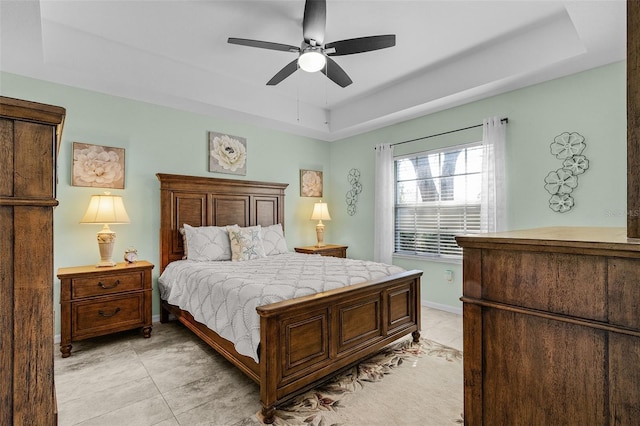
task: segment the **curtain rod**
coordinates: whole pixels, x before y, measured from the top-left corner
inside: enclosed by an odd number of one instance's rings
[[[474,128],[482,127],[484,125],[482,124],[477,124],[479,125],[475,125],[458,129],[440,133],[426,136],[413,139],[395,143],[389,145],[393,146],[407,143],[416,141],[430,138],[444,135],[457,132]],[[508,123],[508,116],[507,118],[503,118],[502,117],[501,122],[506,123]]]

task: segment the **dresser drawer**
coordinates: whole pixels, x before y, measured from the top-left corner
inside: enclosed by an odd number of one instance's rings
[[[131,272],[116,274],[110,274],[102,276],[94,276],[86,278],[76,278],[72,279],[72,286],[71,295],[72,299],[76,299],[94,296],[99,296],[130,291],[142,290],[144,286],[144,271],[133,271]]]
[[[558,253],[533,252],[509,250],[485,250],[482,254],[482,276],[483,286],[482,299],[559,314],[607,322],[607,263],[605,257]]]
[[[80,339],[88,335],[92,335],[99,334],[103,331],[114,332],[129,329],[138,326],[143,326],[145,321],[144,314],[144,303],[145,293],[140,293],[110,297],[106,299],[91,301],[83,301],[72,304],[72,316],[74,326],[72,332],[72,339]]]
[[[633,259],[611,258],[608,261],[608,292],[609,296],[608,307],[609,323],[618,325],[640,331],[640,259]]]

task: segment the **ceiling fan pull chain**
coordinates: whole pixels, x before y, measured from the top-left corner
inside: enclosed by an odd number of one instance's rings
[[[325,93],[325,108],[328,109],[328,79],[325,79],[324,83]],[[325,61],[325,75],[328,77],[327,63]]]
[[[297,113],[296,111],[297,117],[297,122],[299,125],[300,121],[300,111],[299,98],[300,84],[300,80],[299,73],[297,77],[296,94],[296,105]]]
[[[328,79],[325,79],[324,83],[325,97],[325,118],[324,125],[328,127],[329,121],[329,115],[328,110],[329,112],[328,103]],[[325,69],[327,65],[325,63]],[[325,71],[326,73],[326,68]]]

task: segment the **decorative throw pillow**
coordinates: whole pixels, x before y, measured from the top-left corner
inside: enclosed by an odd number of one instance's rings
[[[266,256],[288,253],[288,249],[284,235],[282,225],[280,223],[261,228],[261,236]]]
[[[228,233],[226,227],[207,226],[199,227],[193,227],[187,224],[183,224],[186,238],[185,252],[188,260],[199,261],[222,261],[231,259],[231,251]]]
[[[186,233],[184,227],[179,228],[179,232],[182,238],[183,244],[183,254],[184,252],[182,259],[184,260],[188,258],[188,249]]]
[[[232,226],[227,226],[231,248],[231,261],[244,261],[266,257],[261,236],[261,227],[260,225],[249,227],[240,227],[236,225]]]

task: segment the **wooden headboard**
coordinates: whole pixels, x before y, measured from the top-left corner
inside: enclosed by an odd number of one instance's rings
[[[223,226],[237,224],[242,227],[258,225],[265,226],[281,223],[284,229],[284,193],[288,184],[177,175],[157,173],[161,192],[160,207],[161,211],[160,230],[160,271],[161,273],[169,262],[182,259],[184,253],[183,240],[179,230],[185,223],[194,226]]]

